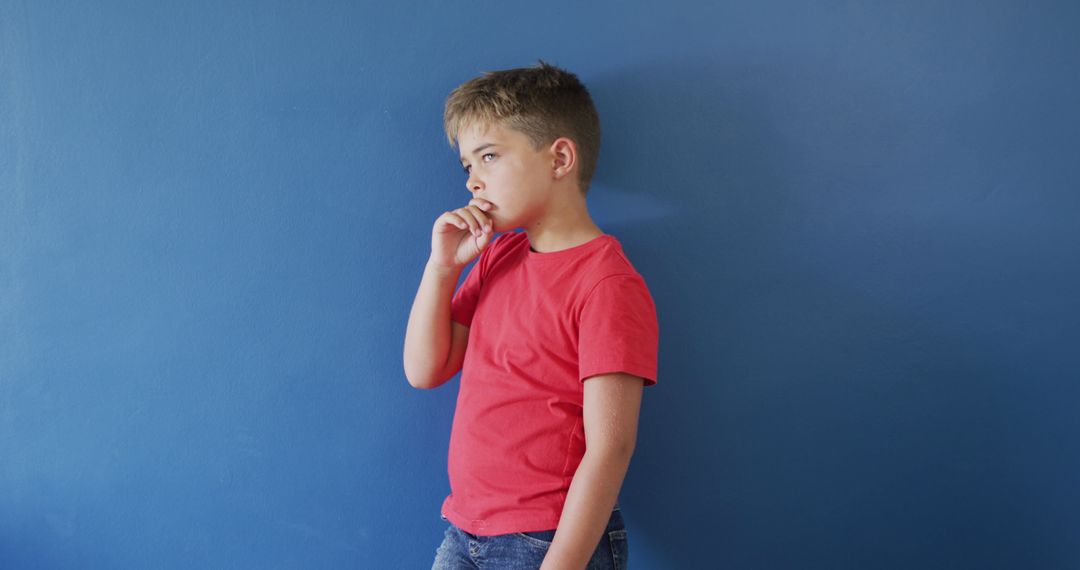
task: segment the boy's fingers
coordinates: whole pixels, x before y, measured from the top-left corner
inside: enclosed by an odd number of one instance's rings
[[[476,205],[471,205],[468,207],[473,214],[474,214],[478,222],[482,229],[487,226],[490,222],[487,214]]]
[[[468,227],[467,223],[456,213],[452,211],[447,211],[449,212],[444,213],[442,217],[444,221],[447,225],[451,225],[459,228],[460,229],[467,229]]]
[[[471,204],[465,208],[473,215],[477,222],[479,231],[483,233],[490,224],[490,220],[485,212],[481,210],[475,205]]]
[[[465,220],[469,227],[469,231],[475,235],[479,235],[481,233],[479,229],[481,224],[477,219],[477,215],[473,210],[474,206],[460,208],[456,211],[461,218]]]
[[[470,204],[475,205],[483,211],[486,212],[490,211],[492,204],[484,200],[478,198],[474,198],[470,200]]]
[[[490,240],[491,234],[483,230],[480,235],[475,238],[478,249],[482,250],[486,246],[488,241]]]

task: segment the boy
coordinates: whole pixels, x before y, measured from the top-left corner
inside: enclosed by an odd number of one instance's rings
[[[434,389],[462,371],[448,454],[451,493],[442,504],[442,518],[450,523],[432,568],[540,568],[544,569],[625,568],[628,546],[617,498],[634,448],[643,387],[657,383],[658,324],[652,296],[613,235],[604,234],[589,216],[585,198],[599,153],[600,124],[591,96],[575,75],[541,61],[538,66],[486,73],[457,87],[446,101],[444,125],[451,147],[458,144],[471,198],[466,206],[439,215],[432,230],[432,249],[409,317],[404,348],[404,368],[409,383],[415,388]],[[465,265],[480,256],[457,292],[453,291]]]

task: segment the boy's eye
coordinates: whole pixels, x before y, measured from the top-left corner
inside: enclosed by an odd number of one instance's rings
[[[483,155],[482,154],[482,159],[486,159],[490,155],[493,159],[496,155],[493,153],[487,153]],[[468,165],[463,167],[463,171],[468,174],[470,171],[471,165]]]

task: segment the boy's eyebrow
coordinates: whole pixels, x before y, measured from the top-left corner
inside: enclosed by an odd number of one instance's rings
[[[497,146],[497,143],[484,143],[473,150],[471,154],[475,155],[476,153],[489,147]],[[463,156],[459,158],[463,164],[465,161],[465,157]]]

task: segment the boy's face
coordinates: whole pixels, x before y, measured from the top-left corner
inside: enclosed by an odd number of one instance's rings
[[[487,213],[493,224],[493,232],[509,231],[520,227],[533,228],[533,223],[546,215],[552,197],[551,186],[551,165],[545,147],[535,151],[526,136],[516,130],[495,125],[490,126],[471,124],[457,134],[462,164],[467,170],[466,186],[474,197],[490,202],[493,206]]]

